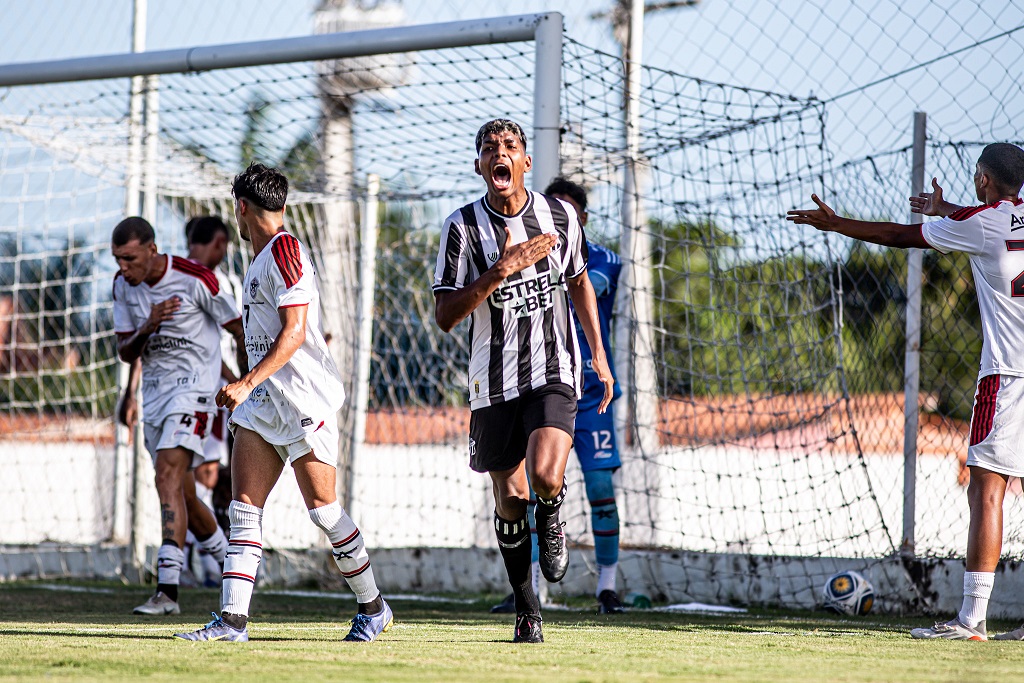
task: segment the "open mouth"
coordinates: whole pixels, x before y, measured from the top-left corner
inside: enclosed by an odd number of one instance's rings
[[[500,191],[511,187],[512,181],[511,170],[504,164],[498,163],[492,169],[492,182],[495,188]]]

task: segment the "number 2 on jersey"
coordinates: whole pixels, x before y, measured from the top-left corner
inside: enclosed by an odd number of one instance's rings
[[[1011,297],[1024,297],[1024,270],[1011,281]],[[1005,244],[1008,251],[1024,251],[1024,240],[1006,240]]]

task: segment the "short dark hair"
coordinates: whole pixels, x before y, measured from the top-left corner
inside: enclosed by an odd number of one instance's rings
[[[191,245],[196,244],[205,245],[210,243],[218,233],[222,233],[227,236],[230,234],[227,226],[221,218],[217,216],[194,216],[185,224],[185,233],[187,244]]]
[[[527,145],[527,138],[521,126],[517,123],[509,119],[503,119],[499,118],[486,122],[478,131],[475,138],[476,152],[479,154],[485,136],[489,134],[499,134],[503,132],[510,132],[518,137],[525,152]]]
[[[1024,184],[1024,150],[1014,144],[1006,143],[994,143],[986,146],[983,150],[978,160],[978,164],[986,170],[1005,193],[1018,193]]]
[[[254,161],[245,170],[234,177],[232,185],[232,195],[237,199],[246,199],[264,210],[276,212],[283,210],[286,202],[288,191],[288,180],[279,170]]]
[[[586,211],[587,207],[587,193],[583,186],[564,177],[555,177],[548,185],[542,194],[549,195],[563,195],[569,197],[579,206],[582,211]]]
[[[155,233],[153,228],[147,220],[141,217],[134,216],[126,218],[115,226],[111,238],[113,245],[119,247],[123,246],[134,240],[138,240],[143,245],[152,243],[155,239]]]

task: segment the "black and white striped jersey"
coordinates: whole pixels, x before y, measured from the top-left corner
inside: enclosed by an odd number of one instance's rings
[[[514,399],[527,390],[554,383],[564,383],[581,392],[581,368],[580,351],[568,298],[566,278],[574,278],[585,272],[588,255],[584,233],[576,213],[569,203],[531,191],[525,205],[516,216],[504,216],[489,207],[483,198],[452,213],[443,225],[433,287],[434,292],[459,289],[472,283],[498,260],[505,247],[505,227],[510,231],[512,244],[522,243],[541,233],[557,233],[558,240],[551,254],[533,266],[511,275],[471,314],[469,378],[470,408],[474,409]]]

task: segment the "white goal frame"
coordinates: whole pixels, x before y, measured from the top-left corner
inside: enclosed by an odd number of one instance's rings
[[[330,33],[291,38],[154,51],[141,51],[90,57],[0,65],[0,88],[124,78],[133,78],[132,100],[128,118],[130,149],[126,183],[126,214],[140,213],[152,221],[155,208],[154,166],[155,162],[158,112],[156,79],[151,79],[147,94],[144,143],[141,107],[142,77],[349,58],[530,41],[535,45],[532,188],[542,190],[560,172],[560,106],[564,16],[556,11],[474,20]],[[141,446],[141,427],[136,435],[134,454],[127,454],[127,434],[119,427],[115,456],[114,544],[127,543],[122,557],[110,546],[98,561],[84,561],[75,553],[96,554],[97,548],[67,549],[5,556],[1,575],[57,575],[71,566],[93,567],[94,571],[138,577],[146,558],[142,516],[134,503],[144,482],[138,481],[149,456]],[[365,345],[370,337],[370,316],[361,315],[358,344]],[[369,364],[369,348],[357,350],[360,364]],[[124,538],[118,531],[130,525],[130,538]],[[122,391],[127,373],[121,372]],[[365,390],[360,398],[365,412]]]

